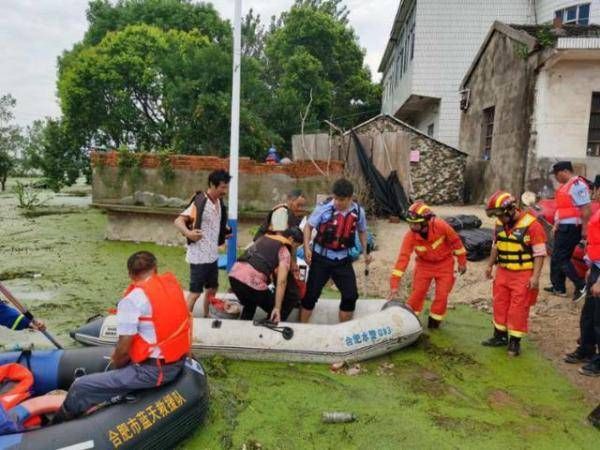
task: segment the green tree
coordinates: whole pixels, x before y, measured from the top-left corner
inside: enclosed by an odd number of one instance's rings
[[[60,74],[58,88],[63,115],[72,128],[96,143],[116,147],[127,145],[140,150],[171,149],[184,153],[224,155],[228,153],[231,73],[229,48],[217,45],[196,31],[186,32],[172,29],[167,31],[149,25],[131,25],[119,31],[107,34],[98,45],[81,49]],[[242,153],[252,157],[272,139],[262,119],[253,112],[254,105],[267,103],[257,97],[265,96],[266,88],[259,83],[260,67],[250,61],[245,61],[243,82],[246,95],[242,103],[242,128],[252,133],[242,136]]]
[[[120,0],[115,3],[108,0],[92,0],[89,4],[87,15],[89,26],[85,34],[83,42],[85,46],[97,46],[108,33],[121,30],[131,25],[147,24],[157,27],[164,31],[175,30],[190,32],[194,31],[206,37],[212,42],[221,43],[231,41],[231,32],[228,23],[220,18],[219,14],[210,3],[196,2],[189,0]]]
[[[360,48],[356,34],[347,21],[348,10],[338,0],[298,0],[289,12],[282,14],[278,23],[272,24],[265,50],[269,70],[266,79],[273,92],[273,99],[270,110],[265,112],[270,117],[269,122],[275,124],[275,131],[289,143],[291,135],[300,131],[301,119],[310,103],[307,125],[310,129],[319,129],[326,118],[344,127],[348,127],[373,115],[380,107],[380,87],[372,82],[370,72],[364,64],[364,50]]]
[[[37,120],[28,129],[25,146],[25,159],[27,168],[40,170],[49,188],[56,192],[65,186],[69,186],[75,183],[81,172],[85,173],[89,166],[89,158],[84,149],[83,140],[72,130],[64,120],[47,118],[45,121]]]
[[[13,110],[16,105],[16,100],[10,94],[6,94],[0,97],[0,187],[3,192],[5,190],[5,186],[8,176],[15,165],[15,154],[22,143],[21,129],[11,122],[14,120]]]
[[[8,176],[14,166],[14,161],[12,157],[6,152],[0,149],[0,182],[1,190],[5,192],[5,187]]]

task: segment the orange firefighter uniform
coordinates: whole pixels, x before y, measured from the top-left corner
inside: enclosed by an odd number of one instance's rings
[[[423,237],[419,232],[408,231],[404,237],[398,257],[390,279],[390,287],[392,291],[397,290],[400,281],[406,270],[413,252],[416,254],[416,264],[414,270],[412,291],[407,303],[417,315],[422,311],[425,299],[432,280],[436,280],[435,297],[430,309],[430,317],[438,321],[442,320],[446,314],[448,297],[454,285],[454,256],[458,261],[459,267],[466,267],[466,251],[460,238],[451,226],[442,219],[433,216],[428,222],[427,236]]]
[[[498,220],[496,226],[494,244],[499,255],[496,262],[497,268],[493,284],[493,319],[495,328],[503,333],[508,331],[508,335],[520,338],[527,333],[529,312],[530,308],[537,300],[538,290],[529,288],[529,282],[533,274],[534,258],[546,255],[546,236],[542,226],[532,214],[522,212],[518,217],[512,229],[508,229]]]

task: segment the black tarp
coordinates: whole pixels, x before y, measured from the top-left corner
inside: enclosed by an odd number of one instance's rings
[[[470,261],[477,261],[485,259],[490,255],[493,241],[493,230],[488,228],[479,228],[477,229],[472,229],[462,230],[458,232],[467,252],[467,259]]]
[[[458,215],[454,216],[445,217],[444,220],[449,224],[450,224],[455,231],[481,228],[482,222],[477,216],[473,215]]]
[[[378,170],[369,158],[356,133],[352,129],[351,134],[356,147],[358,159],[364,176],[375,200],[375,209],[374,213],[378,216],[395,216],[404,218],[409,206],[409,200],[400,182],[396,171],[392,171],[386,179]]]

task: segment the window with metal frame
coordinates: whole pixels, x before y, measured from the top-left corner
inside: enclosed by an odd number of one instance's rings
[[[482,159],[487,161],[491,159],[491,154],[493,142],[494,121],[495,113],[495,106],[493,106],[483,110],[483,122],[482,126],[483,138]]]
[[[555,17],[562,19],[563,23],[567,24],[588,25],[590,16],[590,3],[581,4],[575,5],[555,11]]]
[[[594,92],[592,96],[590,118],[588,136],[587,155],[593,157],[600,157],[600,92]]]

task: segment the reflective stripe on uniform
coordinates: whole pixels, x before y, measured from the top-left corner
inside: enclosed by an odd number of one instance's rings
[[[402,277],[404,273],[405,272],[395,269],[392,272],[392,276],[398,277]]]
[[[446,237],[444,236],[442,236],[431,244],[431,248],[434,249],[435,249],[438,247],[445,241]]]
[[[429,315],[432,318],[438,321],[442,321],[443,320],[445,316],[443,315],[438,315],[430,312]]]
[[[13,330],[17,329],[18,326],[25,316],[22,314],[20,314],[15,320],[11,328],[11,330]]]
[[[464,247],[453,251],[454,255],[461,255],[466,254],[466,250]]]
[[[508,330],[509,337],[510,336],[521,338],[527,334],[524,332],[513,330]]]
[[[494,321],[493,323],[495,328],[501,331],[507,331],[507,327],[505,325],[501,325]]]

